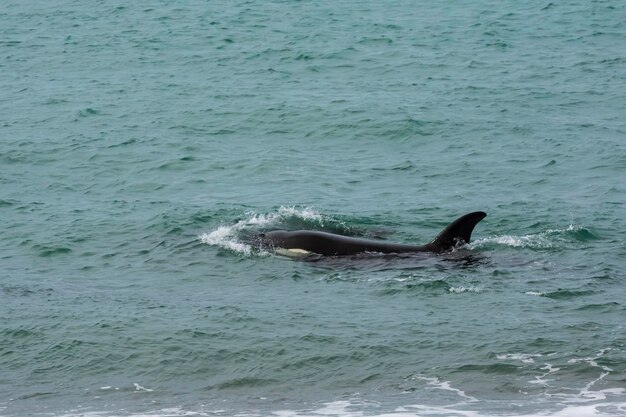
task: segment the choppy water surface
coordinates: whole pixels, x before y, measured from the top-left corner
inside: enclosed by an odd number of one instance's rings
[[[626,251],[624,247],[626,185],[626,6],[621,2],[611,1],[434,3],[430,2],[137,2],[131,3],[10,2],[0,7],[0,266],[0,415],[7,416],[500,416],[626,416]],[[250,236],[272,229],[309,229],[416,244],[426,243],[457,216],[477,209],[488,212],[467,247],[445,255],[368,255],[345,258],[288,259],[250,244]]]

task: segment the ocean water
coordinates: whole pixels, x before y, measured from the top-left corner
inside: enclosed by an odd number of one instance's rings
[[[0,416],[161,416],[388,417],[445,416],[626,416],[626,3],[617,0],[432,2],[282,1],[4,1],[0,11]],[[468,246],[443,255],[364,255],[346,258],[289,259],[249,244],[250,236],[273,229],[309,229],[416,244],[426,243],[454,218],[476,209],[487,212]]]

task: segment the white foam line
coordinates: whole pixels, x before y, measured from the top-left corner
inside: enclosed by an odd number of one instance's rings
[[[477,240],[470,244],[470,248],[477,248],[489,244],[496,244],[505,246],[516,247],[546,248],[554,246],[551,241],[541,234],[533,235],[517,236],[509,235],[489,237]]]
[[[154,389],[149,389],[141,386],[137,383],[133,383],[134,387],[135,387],[135,391],[148,392],[152,392],[153,390]]]
[[[257,411],[235,412],[229,412],[225,410],[218,410],[198,412],[184,410],[180,408],[170,408],[135,414],[118,414],[107,412],[101,412],[73,410],[68,414],[59,417],[115,417],[119,416],[134,417],[214,416],[219,415],[227,415],[235,417],[263,417],[269,415],[279,417],[322,417],[326,416],[349,417],[438,417],[576,417],[614,417],[626,415],[626,402],[608,402],[593,404],[582,404],[562,403],[553,405],[561,408],[557,410],[547,410],[528,413],[491,413],[487,411],[460,409],[460,404],[453,405],[435,406],[416,404],[396,407],[393,411],[383,412],[378,414],[367,408],[363,409],[363,405],[371,405],[367,402],[339,400],[321,404],[318,408],[309,410],[279,410],[265,413]],[[602,391],[607,394],[623,394],[624,390],[618,389]],[[376,408],[378,405],[374,403],[372,407]]]
[[[483,292],[481,287],[471,286],[467,287],[461,286],[457,287],[451,287],[449,288],[449,292],[454,293],[464,293],[466,292],[479,293]]]
[[[522,362],[523,363],[528,363],[526,364],[534,363],[534,358],[537,358],[543,356],[540,354],[532,354],[518,353],[514,353],[512,354],[504,354],[496,355],[496,358],[500,360],[518,360]]]
[[[529,383],[534,384],[539,384],[548,387],[550,387],[549,381],[550,382],[554,381],[554,379],[545,379],[547,376],[560,370],[560,368],[555,367],[548,363],[546,363],[544,367],[543,367],[539,369],[544,370],[548,371],[539,376],[535,376],[535,380],[529,381]]]
[[[437,378],[431,378],[427,377],[417,376],[416,378],[426,381],[430,385],[443,390],[450,391],[455,393],[459,396],[463,398],[467,399],[471,401],[478,401],[476,398],[469,396],[463,391],[459,389],[452,387],[450,381],[441,381]]]

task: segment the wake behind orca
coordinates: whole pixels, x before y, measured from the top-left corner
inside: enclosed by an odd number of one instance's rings
[[[368,252],[379,253],[396,253],[427,252],[440,253],[448,251],[460,245],[469,243],[473,229],[487,214],[481,211],[464,214],[449,225],[429,243],[422,245],[415,245],[396,243],[389,243],[384,241],[356,238],[324,232],[308,230],[286,231],[281,230],[268,232],[260,235],[263,244],[273,249],[276,253],[288,255],[301,255],[314,254],[326,256],[345,256]]]

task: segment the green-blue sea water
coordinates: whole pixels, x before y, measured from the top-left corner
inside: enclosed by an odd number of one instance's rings
[[[461,416],[626,416],[626,3],[617,0],[429,2],[425,1],[97,1],[7,1],[0,6],[0,415],[5,416]],[[426,243],[456,217],[476,209],[487,212],[468,246],[444,255],[377,255],[309,260],[281,257],[249,244],[249,236],[273,229],[310,229],[413,244]]]

